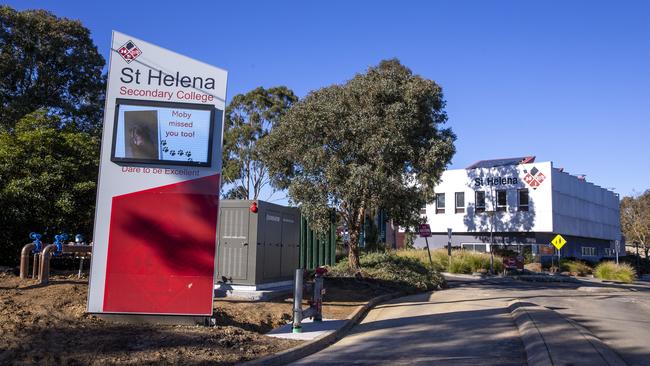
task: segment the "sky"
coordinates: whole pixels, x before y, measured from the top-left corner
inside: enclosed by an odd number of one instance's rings
[[[88,28],[101,54],[108,60],[111,30],[116,30],[225,69],[229,72],[228,99],[257,87],[287,86],[301,97],[321,87],[343,83],[384,59],[397,58],[416,74],[435,81],[442,86],[447,104],[448,124],[457,135],[457,151],[449,168],[463,168],[478,160],[533,155],[540,161],[549,161],[573,174],[586,174],[587,180],[625,196],[650,188],[650,61],[650,1],[353,1],[124,1],[4,1],[16,9],[46,9],[61,17],[78,19]]]

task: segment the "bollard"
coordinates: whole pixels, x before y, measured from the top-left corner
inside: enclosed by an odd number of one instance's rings
[[[303,269],[296,269],[295,273],[294,290],[294,294],[293,301],[294,299],[293,310],[293,320],[292,333],[301,333],[302,331],[301,320],[302,322],[302,308],[303,286]]]
[[[309,301],[310,307],[304,310],[302,309],[303,281],[303,275],[304,271],[301,269],[297,269],[295,273],[294,292],[293,314],[292,331],[294,333],[302,333],[302,318],[311,318],[316,322],[322,322],[322,296],[324,292],[324,276],[327,271],[324,267],[318,267],[315,271],[312,299]]]

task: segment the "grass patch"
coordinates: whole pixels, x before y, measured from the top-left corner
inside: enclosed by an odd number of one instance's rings
[[[632,266],[626,263],[624,263],[617,265],[616,263],[609,261],[605,261],[607,262],[602,262],[595,267],[594,273],[595,277],[605,280],[610,280],[619,281],[627,283],[630,283],[634,281],[636,277],[636,273]]]
[[[414,258],[399,256],[392,252],[373,252],[360,255],[361,272],[363,277],[394,284],[399,284],[401,289],[407,292],[414,292],[431,290],[446,287],[446,283],[443,276],[436,270]],[[330,269],[327,276],[340,277],[352,277],[356,274],[350,270],[347,257]]]
[[[446,249],[431,250],[431,253],[434,270],[453,273],[470,274],[478,272],[487,272],[490,268],[490,254],[464,250],[452,250],[452,256],[451,267],[449,264],[448,254]],[[425,265],[430,267],[428,254],[426,249],[422,250],[413,249],[409,250],[402,250],[394,252],[400,257],[416,259]],[[494,266],[495,272],[499,273],[503,271],[502,257],[494,255]]]
[[[582,261],[576,260],[568,260],[562,259],[560,267],[561,272],[569,272],[573,276],[585,276],[593,274],[593,268],[588,264]]]

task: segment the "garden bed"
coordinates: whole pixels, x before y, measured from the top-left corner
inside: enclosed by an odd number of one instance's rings
[[[284,298],[273,301],[256,302],[216,299],[214,308],[217,325],[213,327],[140,324],[129,324],[99,319],[86,313],[87,279],[78,280],[75,276],[53,275],[50,285],[40,286],[33,280],[21,280],[13,274],[0,273],[0,358],[0,364],[128,365],[159,364],[191,365],[202,364],[228,365],[258,358],[293,347],[301,342],[267,337],[262,334],[291,321],[292,298]],[[368,280],[359,281],[351,278],[327,278],[325,282],[324,313],[325,318],[346,318],[356,309],[374,297],[395,291],[395,288]]]

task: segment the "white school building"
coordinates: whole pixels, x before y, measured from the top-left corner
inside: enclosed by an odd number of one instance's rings
[[[480,161],[464,169],[447,170],[443,173],[440,183],[435,187],[435,203],[426,206],[426,217],[433,234],[428,240],[432,248],[446,247],[448,239],[447,230],[452,229],[452,246],[481,251],[490,251],[490,243],[518,251],[530,250],[533,255],[543,257],[557,254],[549,244],[555,235],[560,234],[568,241],[561,251],[561,257],[573,257],[594,262],[606,257],[615,257],[615,245],[621,236],[618,194],[589,182],[583,176],[570,174],[557,167],[551,161],[535,162],[534,156]],[[424,238],[415,239],[415,247],[424,247]]]

